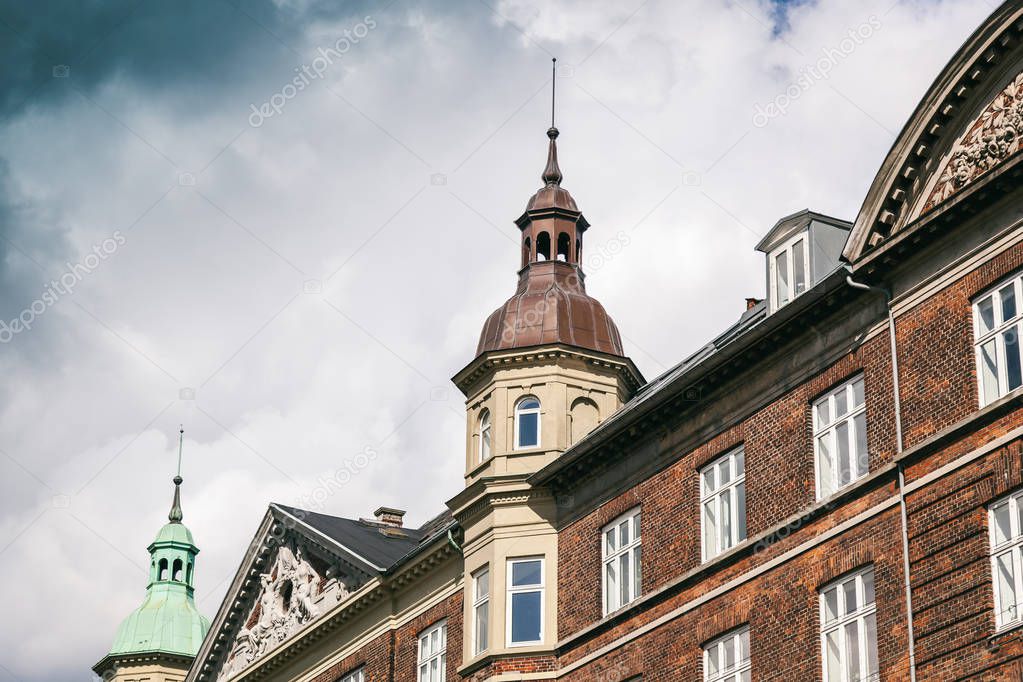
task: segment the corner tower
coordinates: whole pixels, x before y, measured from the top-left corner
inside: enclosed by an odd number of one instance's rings
[[[465,490],[447,503],[465,532],[463,547],[465,567],[463,674],[489,667],[492,672],[529,672],[553,660],[557,636],[557,505],[548,491],[529,485],[528,477],[554,460],[617,410],[645,381],[631,360],[625,356],[618,328],[601,304],[586,293],[583,268],[584,236],[590,226],[569,192],[563,188],[557,148],[558,130],[551,125],[542,187],[530,198],[523,214],[515,221],[520,233],[520,260],[515,294],[489,316],[483,327],[475,359],[452,379],[466,397]]]
[[[552,127],[546,132],[549,139],[547,164],[542,174],[543,185],[529,200],[523,214],[515,221],[520,231],[521,258],[516,292],[486,319],[478,344],[476,358],[452,379],[467,397],[466,474],[467,486],[482,476],[533,473],[580,439],[624,403],[643,382],[641,374],[625,353],[617,326],[600,303],[586,293],[583,266],[584,235],[590,226],[571,195],[563,186],[557,148],[558,128]]]
[[[199,550],[190,531],[183,523],[180,493],[180,444],[179,440],[179,472],[173,480],[175,488],[167,523],[160,530],[148,548],[150,556],[149,577],[144,600],[120,625],[109,653],[92,668],[103,681],[124,682],[142,679],[154,682],[175,682],[184,678],[210,626],[210,621],[200,614],[194,602],[194,565]]]

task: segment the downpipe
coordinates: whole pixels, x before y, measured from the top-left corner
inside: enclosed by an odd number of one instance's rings
[[[899,497],[900,502],[904,587],[907,610],[907,629],[909,652],[909,669],[911,682],[916,682],[915,639],[914,635],[912,597],[911,591],[908,525],[908,517],[905,490],[905,474],[903,462],[899,459],[897,466]],[[884,296],[888,320],[895,415],[895,424],[897,457],[901,456],[904,450],[902,425],[895,315],[892,308],[892,292],[886,288],[868,285],[854,280],[850,273],[846,278],[846,284],[855,289],[879,293]]]

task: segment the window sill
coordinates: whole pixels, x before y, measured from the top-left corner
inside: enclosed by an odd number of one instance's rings
[[[987,647],[989,652],[993,653],[997,652],[1006,641],[1014,636],[1023,642],[1023,621],[1018,621],[999,630],[987,638]]]
[[[536,655],[555,654],[549,645],[525,645],[514,647],[507,647],[503,649],[486,651],[473,658],[457,669],[457,673],[463,677],[468,675],[500,660],[511,658],[517,658],[527,655],[538,654]]]

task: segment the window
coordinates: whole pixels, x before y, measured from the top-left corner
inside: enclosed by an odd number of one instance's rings
[[[1020,623],[1023,619],[1020,609],[1023,598],[1023,538],[1023,520],[1020,515],[1023,510],[1023,493],[1017,493],[1011,497],[998,501],[989,508],[989,525],[991,541],[991,556],[997,628],[1001,628]]]
[[[809,255],[807,247],[807,233],[803,232],[797,235],[779,249],[772,253],[769,260],[770,274],[771,294],[773,309],[777,310],[806,291],[809,269]]]
[[[447,635],[446,622],[442,621],[423,632],[419,637],[418,670],[418,682],[443,682],[446,678],[446,639]]]
[[[356,670],[344,675],[340,680],[340,682],[364,682],[364,668],[360,668]]]
[[[746,517],[744,449],[740,446],[702,469],[700,473],[701,484],[702,544],[703,561],[707,561],[746,539]]]
[[[551,240],[550,235],[546,232],[541,232],[537,235],[536,244],[536,261],[539,262],[551,260]]]
[[[482,463],[491,457],[491,436],[492,432],[491,425],[491,419],[489,410],[484,409],[481,413],[479,420],[479,461]]]
[[[974,304],[975,342],[981,407],[988,404],[1023,385],[1023,376],[1019,338],[1021,317],[1019,302],[1022,276],[1017,276],[1008,283],[1004,283],[991,292],[978,299]]]
[[[864,382],[862,375],[838,387],[814,403],[813,411],[814,439],[818,499],[823,499],[855,480],[867,474],[868,468]]]
[[[515,437],[516,449],[523,449],[539,447],[540,441],[540,413],[541,405],[538,399],[532,396],[527,396],[518,402],[515,409]]]
[[[834,583],[822,590],[820,596],[821,634],[824,682],[855,682],[879,680],[874,579],[873,569],[866,569]]]
[[[168,563],[167,559],[159,559],[158,570],[158,575],[157,579],[162,581],[167,579]]]
[[[181,582],[182,578],[183,563],[181,559],[175,559],[172,565],[171,579],[174,581]]]
[[[543,574],[544,562],[542,558],[508,560],[508,568],[507,633],[509,646],[517,646],[543,643],[544,594],[544,578]]]
[[[704,682],[751,682],[751,666],[749,640],[749,627],[743,627],[724,636],[707,645],[704,649]]]
[[[602,536],[604,615],[611,613],[635,600],[641,594],[641,556],[640,509],[635,509],[615,521],[603,529]]]
[[[489,603],[490,591],[489,568],[483,568],[473,575],[473,601],[474,655],[478,655],[487,649],[489,645]]]

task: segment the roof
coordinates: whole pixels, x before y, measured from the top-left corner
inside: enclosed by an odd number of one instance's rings
[[[704,346],[672,368],[640,388],[628,402],[569,449],[559,458],[531,476],[530,481],[539,485],[556,476],[592,449],[599,447],[600,443],[621,427],[626,427],[632,419],[650,405],[656,405],[664,395],[675,395],[680,386],[684,386],[707,365],[711,365],[717,357],[734,348],[742,346],[748,337],[757,336],[756,332],[762,325],[767,328],[789,323],[821,297],[801,295],[773,315],[767,315],[766,301],[761,301],[743,313],[737,322]],[[822,293],[844,286],[846,267],[838,267],[817,284]],[[770,321],[770,325],[763,325],[764,321]]]
[[[757,251],[765,252],[770,250],[776,242],[787,237],[791,233],[796,232],[797,226],[802,229],[814,221],[824,222],[850,231],[852,227],[852,222],[807,209],[805,209],[779,219],[755,247]]]
[[[289,515],[338,545],[362,561],[376,573],[385,573],[401,564],[404,559],[414,554],[430,540],[451,527],[454,523],[450,513],[442,513],[419,528],[402,528],[364,519],[351,519],[318,513],[275,503],[270,505]]]
[[[573,264],[557,261],[546,261],[531,264],[522,270],[515,294],[489,316],[483,327],[477,349],[477,356],[491,351],[558,343],[585,348],[621,357],[625,355],[619,330],[600,302],[586,294],[582,273]]]

